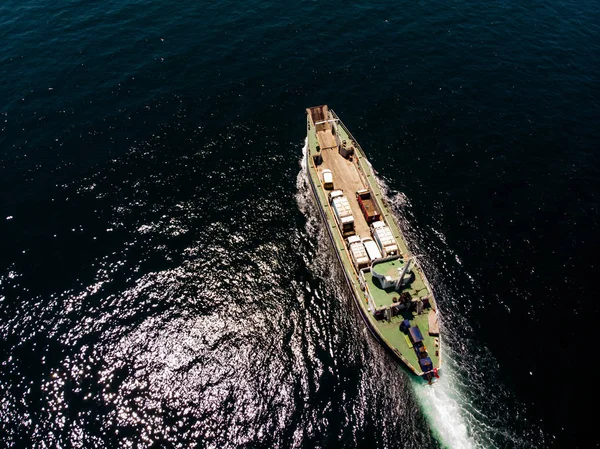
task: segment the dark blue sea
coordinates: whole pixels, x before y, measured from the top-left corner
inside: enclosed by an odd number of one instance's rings
[[[597,422],[600,214],[600,3],[592,0],[370,1],[280,1],[2,0],[0,10],[0,448],[587,448],[600,446]],[[445,364],[440,381],[432,387],[416,382],[364,329],[321,223],[305,179],[305,108],[326,103],[340,116],[368,154],[410,244],[434,287],[442,319]]]

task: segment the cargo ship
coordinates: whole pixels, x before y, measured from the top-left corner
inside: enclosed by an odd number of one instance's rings
[[[415,256],[411,254],[391,208],[381,190],[372,167],[361,147],[336,114],[326,105],[307,108],[307,143],[306,160],[309,182],[326,229],[360,315],[373,336],[386,348],[414,375],[430,383],[439,378],[441,365],[441,340],[437,307],[432,290]]]

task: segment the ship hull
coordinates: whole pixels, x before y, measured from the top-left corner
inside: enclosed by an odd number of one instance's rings
[[[339,179],[343,174],[343,170],[336,170],[334,158],[342,157],[341,146],[337,146],[340,137],[350,138],[360,152],[354,161],[360,173],[360,182],[371,189],[379,207],[383,211],[382,220],[393,223],[397,239],[404,250],[403,257],[409,256],[405,241],[394,218],[374,179],[375,175],[364,153],[347,129],[332,111],[326,111],[323,122],[314,120],[307,109],[309,116],[307,123],[307,141],[306,162],[308,179],[315,202],[329,239],[352,296],[352,300],[371,335],[411,374],[430,383],[438,377],[438,371],[441,367],[441,350],[439,333],[435,338],[424,333],[423,343],[431,344],[435,341],[435,355],[432,354],[433,365],[426,369],[420,369],[417,357],[412,354],[419,342],[412,347],[408,337],[403,336],[407,343],[404,343],[398,330],[394,334],[389,328],[389,323],[382,325],[382,321],[374,318],[374,304],[377,300],[376,295],[370,295],[369,285],[365,285],[364,273],[351,265],[347,250],[344,246],[344,232],[336,225],[331,208],[326,199],[324,187],[319,175],[319,165],[325,157],[327,169],[332,168]],[[431,289],[420,268],[417,272],[421,288],[417,293],[426,293],[427,303],[435,315],[436,323],[438,313]],[[337,122],[335,129],[332,133],[333,139],[329,136],[318,136],[318,125],[328,120]],[[424,319],[420,316],[414,316],[411,325],[424,327]],[[357,222],[357,227],[364,236],[365,230]],[[342,156],[352,162],[352,154]],[[350,190],[348,182],[343,186]],[[322,145],[330,145],[326,149]]]

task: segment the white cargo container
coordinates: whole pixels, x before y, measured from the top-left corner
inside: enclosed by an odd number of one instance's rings
[[[342,231],[342,235],[346,236],[354,234],[354,220],[351,208],[347,198],[343,194],[342,190],[333,190],[329,195],[331,204],[339,227]]]
[[[347,241],[351,257],[357,269],[359,270],[368,266],[369,266],[370,260],[364,245],[359,236],[353,235],[348,238]]]
[[[375,260],[383,258],[376,243],[370,238],[363,238],[362,241],[367,252],[369,258],[372,262]]]
[[[373,237],[379,248],[383,256],[386,257],[394,255],[398,255],[398,248],[397,243],[390,229],[384,222],[380,221],[376,221],[371,224],[371,230]]]

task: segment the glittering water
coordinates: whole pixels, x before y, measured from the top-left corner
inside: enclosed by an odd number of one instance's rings
[[[584,342],[591,342],[598,306],[592,280],[597,276],[599,164],[598,41],[600,10],[595,2],[482,3],[314,2],[202,2],[70,1],[8,0],[0,3],[0,235],[0,439],[5,447],[399,448],[590,447],[599,443],[585,411],[593,395],[581,386],[590,363]],[[306,184],[302,158],[305,107],[325,103],[335,109],[367,151],[410,244],[432,283],[443,315],[445,368],[435,389],[415,383],[368,334],[354,308]]]

